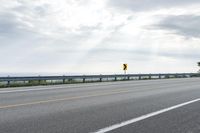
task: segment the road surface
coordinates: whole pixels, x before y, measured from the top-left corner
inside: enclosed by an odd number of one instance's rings
[[[86,84],[62,85],[13,88],[0,89],[0,132],[3,133],[105,133],[175,133],[200,133],[200,78],[188,78],[186,79],[175,79],[153,80],[134,81],[114,82],[110,82]]]

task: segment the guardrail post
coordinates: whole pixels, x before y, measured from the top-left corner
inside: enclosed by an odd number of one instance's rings
[[[149,79],[151,79],[151,75],[149,75]]]
[[[37,77],[39,77],[38,82],[40,85],[41,83],[40,75]]]
[[[115,77],[115,81],[117,81],[117,77]]]
[[[7,86],[10,86],[10,81],[8,81],[7,84]]]
[[[127,79],[130,80],[130,79],[129,75]]]
[[[83,83],[85,83],[85,78],[83,78]]]
[[[63,79],[63,85],[65,83],[65,79]]]
[[[102,82],[102,78],[100,78],[100,82]]]
[[[161,74],[159,74],[159,79],[161,79]]]
[[[182,78],[185,78],[184,74],[182,74]]]

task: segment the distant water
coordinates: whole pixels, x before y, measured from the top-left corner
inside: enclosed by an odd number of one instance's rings
[[[32,76],[64,76],[65,74],[65,76],[80,75],[101,75],[98,73],[86,73],[88,74],[84,73],[0,73],[0,77],[9,77],[7,76],[14,77],[14,76],[17,77]],[[103,73],[101,74],[105,74],[107,73]]]
[[[0,73],[0,77],[6,77],[10,76],[11,77],[16,76],[16,77],[31,76],[56,76],[71,75],[82,75],[82,74],[68,73]]]

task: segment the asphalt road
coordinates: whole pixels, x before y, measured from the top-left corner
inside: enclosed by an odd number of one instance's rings
[[[86,84],[67,85],[45,86],[13,88],[0,89],[0,133],[93,133],[100,133],[104,131],[111,133],[200,133],[200,99],[200,78],[188,78],[186,79],[173,79],[157,80],[135,81],[113,82]],[[114,128],[109,131],[103,130],[113,126]],[[128,120],[133,120],[133,122],[126,124]],[[123,124],[119,127],[114,126],[118,124]],[[156,112],[161,111],[160,114]],[[187,103],[191,101],[195,102]]]

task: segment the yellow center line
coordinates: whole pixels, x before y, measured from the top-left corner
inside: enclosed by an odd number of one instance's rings
[[[84,96],[78,96],[70,97],[66,98],[54,99],[39,101],[31,102],[27,103],[15,104],[10,105],[0,106],[0,109],[4,109],[17,107],[30,105],[45,104],[43,103],[57,102],[62,101],[75,100],[79,99],[88,98],[100,96],[105,96],[109,95],[118,94],[124,93],[133,92],[133,90],[118,90],[120,91],[115,91],[108,93],[93,94]]]

